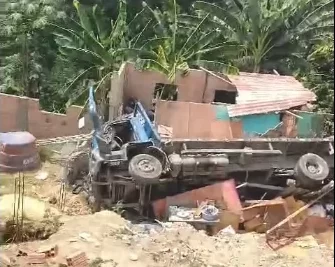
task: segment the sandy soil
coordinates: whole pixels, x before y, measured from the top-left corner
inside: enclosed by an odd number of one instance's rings
[[[25,195],[42,200],[49,203],[52,207],[58,208],[58,202],[60,191],[61,170],[61,166],[47,162],[43,164],[43,166],[41,170],[34,172],[24,173],[25,185]],[[66,196],[65,208],[64,208],[63,212],[68,215],[79,215],[90,214],[91,212],[87,205],[86,200],[80,195],[74,195],[67,191]],[[14,194],[14,181],[15,175],[1,174],[0,185],[0,196],[6,194]],[[47,178],[43,180],[40,180],[37,178],[40,172],[47,172]]]
[[[267,246],[263,235],[250,233],[244,234],[223,234],[211,237],[201,231],[197,231],[193,227],[183,224],[163,225],[164,227],[147,223],[132,225],[113,212],[105,211],[96,214],[62,218],[64,224],[58,232],[45,241],[37,241],[23,244],[19,246],[37,250],[40,246],[57,244],[59,248],[59,258],[54,261],[58,262],[68,254],[78,250],[85,251],[92,262],[100,260],[100,264],[91,266],[116,266],[125,267],[129,266],[140,267],[167,267],[171,266],[192,267],[210,266],[215,267],[231,266],[235,267],[254,267],[258,266],[271,267],[289,267],[300,266],[309,267],[322,266],[326,267],[334,266],[333,250],[317,243],[312,237],[305,237],[276,252],[272,250]],[[5,250],[14,250],[18,248],[14,245],[9,245],[1,248]]]
[[[116,213],[109,211],[91,214],[83,199],[79,196],[72,196],[67,193],[66,209],[61,219],[63,224],[58,232],[52,235],[48,240],[31,242],[20,244],[19,247],[27,247],[34,250],[41,246],[58,244],[59,248],[59,257],[50,262],[50,266],[56,266],[64,257],[72,252],[79,250],[85,251],[91,262],[91,266],[146,267],[168,267],[172,266],[189,267],[200,267],[205,266],[210,267],[254,267],[258,266],[271,267],[293,267],[297,266],[312,267],[320,266],[327,267],[334,266],[334,256],[333,249],[320,245],[312,237],[306,237],[276,252],[270,249],[267,245],[263,235],[251,233],[243,234],[221,234],[211,237],[187,224],[172,224],[166,223],[161,225],[148,223],[134,224],[123,219]],[[58,166],[48,163],[44,165],[43,170],[49,172],[46,180],[36,180],[36,172],[26,176],[26,189],[27,195],[41,199],[57,207],[57,197],[59,193],[60,170]],[[1,193],[11,193],[13,189],[11,181],[13,177],[8,176],[1,179]],[[17,245],[7,245],[0,247],[0,251],[17,251]]]

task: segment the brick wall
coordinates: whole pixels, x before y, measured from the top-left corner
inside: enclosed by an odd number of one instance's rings
[[[21,131],[26,130],[33,134],[37,139],[75,135],[80,133],[84,133],[90,131],[86,128],[81,130],[78,129],[78,117],[83,107],[75,106],[68,107],[66,114],[61,114],[48,112],[41,110],[38,99],[33,99],[25,97],[21,97],[4,94],[0,94],[0,132]]]
[[[183,102],[206,103],[210,103],[214,101],[214,95],[216,90],[220,90],[233,92],[237,92],[235,86],[228,82],[226,78],[215,76],[204,71],[192,69],[186,76],[176,74],[175,84],[178,89],[178,95],[177,100]],[[123,93],[125,97],[134,96],[138,98],[146,108],[150,108],[151,106],[154,95],[154,89],[157,83],[170,84],[172,83],[161,73],[153,71],[141,71],[135,68],[134,64],[127,63],[124,67],[124,81],[122,82],[123,88]]]

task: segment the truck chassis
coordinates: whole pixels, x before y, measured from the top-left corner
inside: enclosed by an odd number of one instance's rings
[[[70,184],[83,189],[87,194],[91,204],[97,211],[103,204],[108,207],[122,203],[122,207],[138,207],[142,210],[150,201],[167,196],[180,193],[193,187],[199,187],[234,177],[238,188],[256,188],[281,194],[286,191],[289,183],[294,183],[295,188],[301,188],[308,191],[316,191],[328,184],[334,178],[334,138],[263,138],[220,140],[197,140],[175,139],[162,141],[156,129],[156,125],[150,121],[141,103],[137,103],[133,113],[111,122],[101,123],[97,114],[92,88],[90,94],[90,112],[94,126],[94,130],[89,157],[76,157],[81,159],[81,166],[88,166],[85,177],[74,177],[79,173],[74,171],[79,164],[74,159],[69,165],[66,172]]]

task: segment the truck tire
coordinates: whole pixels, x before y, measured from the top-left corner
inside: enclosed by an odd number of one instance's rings
[[[299,158],[294,170],[296,179],[302,187],[307,187],[309,188],[319,184],[328,177],[329,173],[329,168],[327,163],[324,159],[317,155],[312,153],[308,153]]]
[[[149,183],[154,182],[154,181],[159,179],[161,175],[163,170],[162,163],[155,157],[151,155],[147,154],[140,154],[135,156],[130,160],[128,168],[129,173],[134,179],[136,181],[143,183]]]

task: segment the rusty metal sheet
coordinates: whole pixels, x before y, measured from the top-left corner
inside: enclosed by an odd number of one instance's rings
[[[281,198],[277,198],[272,200],[266,200],[259,203],[243,209],[243,213],[244,225],[246,229],[251,231],[256,230],[257,227],[263,225],[265,230],[269,229],[274,226],[287,217],[289,213],[285,201]],[[291,227],[287,223],[286,227]]]
[[[189,191],[169,197],[162,199],[157,200],[152,203],[154,213],[157,218],[164,218],[169,206],[173,205],[175,206],[179,206],[196,207],[198,202],[209,200],[214,200],[218,204],[225,205],[226,209],[238,215],[242,215],[242,206],[236,189],[234,180],[230,179],[220,183],[217,183],[197,189]]]
[[[296,126],[297,121],[296,117],[288,113],[283,114],[281,130],[281,135],[287,137],[297,137],[297,124]]]
[[[250,114],[258,114],[267,112],[284,110],[299,106],[305,105],[305,104],[316,100],[316,95],[312,92],[304,87],[298,80],[291,76],[281,76],[269,74],[263,74],[245,73],[241,72],[240,75],[228,75],[229,79],[236,87],[238,91],[238,96],[236,100],[236,105],[230,105],[228,108],[230,116],[232,117]]]
[[[0,172],[5,172],[12,173],[17,172],[28,171],[37,169],[40,165],[40,160],[38,151],[36,145],[36,140],[34,136],[27,132],[10,132],[8,133],[0,133]]]

